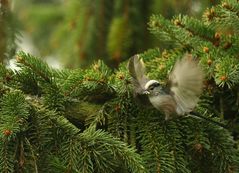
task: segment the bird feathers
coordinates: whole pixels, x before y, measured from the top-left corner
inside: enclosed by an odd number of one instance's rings
[[[203,79],[203,72],[202,70],[195,60],[193,60],[192,56],[188,54],[181,58],[183,59],[177,61],[170,75],[169,74],[170,85],[171,83],[170,89],[171,93],[177,104],[177,113],[180,114],[184,114],[184,113],[192,111],[196,105],[198,101],[200,95],[202,91]]]
[[[144,90],[145,85],[149,80],[145,74],[145,67],[143,62],[141,58],[140,60],[138,55],[134,55],[136,56],[131,57],[128,64],[128,68],[129,72],[132,77],[132,82],[136,91],[136,93],[142,93]]]
[[[203,74],[202,70],[196,61],[192,57],[190,54],[186,54],[182,59],[176,62],[172,71],[169,76],[169,84],[170,82],[169,92],[158,88],[151,93],[148,97],[151,103],[155,108],[159,109],[165,113],[168,118],[169,114],[176,113],[179,115],[183,115],[192,111],[195,107],[199,99],[199,95],[200,95],[202,91],[203,79]],[[136,95],[140,95],[153,83],[158,82],[155,80],[149,80],[145,74],[145,67],[143,61],[136,55],[130,58],[128,66],[129,72],[132,77],[132,81]]]

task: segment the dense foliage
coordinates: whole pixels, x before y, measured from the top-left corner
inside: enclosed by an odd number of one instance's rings
[[[137,173],[141,172],[214,173],[226,173],[238,172],[239,160],[237,141],[239,95],[238,89],[239,79],[238,52],[239,46],[238,23],[239,3],[235,0],[227,0],[218,5],[206,10],[201,20],[182,15],[176,16],[170,21],[159,15],[152,16],[149,23],[150,31],[166,44],[170,44],[170,48],[162,52],[158,49],[151,49],[139,55],[144,59],[150,77],[159,79],[161,83],[165,84],[167,76],[176,60],[189,52],[197,58],[205,72],[205,85],[201,100],[196,109],[202,116],[227,124],[228,130],[204,120],[187,116],[168,121],[164,121],[164,115],[153,108],[141,105],[134,99],[126,62],[120,64],[119,70],[113,70],[108,67],[100,60],[96,62],[88,69],[62,70],[53,69],[40,59],[24,52],[20,52],[15,56],[19,70],[11,70],[4,65],[0,65],[0,172],[6,173],[11,172],[70,172],[74,173],[113,172],[123,173],[132,172]]]

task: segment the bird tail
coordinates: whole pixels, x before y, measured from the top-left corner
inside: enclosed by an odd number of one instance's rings
[[[228,127],[224,124],[220,122],[215,121],[209,118],[205,117],[194,111],[193,111],[189,113],[191,114],[189,115],[196,117],[197,117],[211,123],[218,126],[222,127],[226,129],[228,129]]]

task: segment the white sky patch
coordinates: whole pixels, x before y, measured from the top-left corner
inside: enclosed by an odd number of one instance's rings
[[[46,60],[47,64],[51,67],[55,69],[62,69],[62,65],[59,61],[57,57],[53,56],[48,56],[43,59]]]
[[[192,4],[191,8],[193,12],[196,12],[197,13],[201,11],[202,7],[202,6],[201,2],[197,1],[193,1]]]

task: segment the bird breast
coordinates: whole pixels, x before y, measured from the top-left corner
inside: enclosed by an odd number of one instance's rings
[[[159,95],[155,96],[150,96],[149,99],[153,106],[157,109],[163,112],[167,115],[173,114],[176,113],[176,103],[172,96],[170,95]]]

